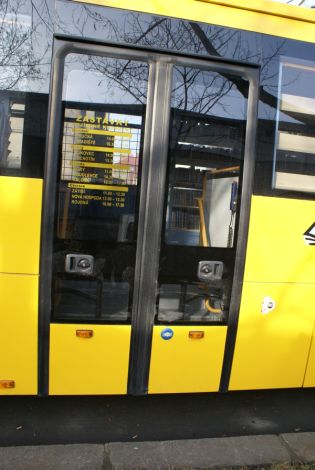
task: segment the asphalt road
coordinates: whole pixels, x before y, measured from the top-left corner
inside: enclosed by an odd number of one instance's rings
[[[93,397],[51,397],[47,398],[29,397],[0,397],[0,446],[15,445],[25,445],[79,443],[98,443],[124,441],[134,441],[202,438],[259,434],[274,434],[304,431],[315,431],[315,389],[289,390],[234,392],[219,394],[158,395],[145,397],[115,396]]]

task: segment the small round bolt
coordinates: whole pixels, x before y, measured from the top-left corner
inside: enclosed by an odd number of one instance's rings
[[[206,265],[201,268],[201,272],[204,274],[209,274],[211,271],[208,265]]]
[[[89,261],[85,258],[78,260],[78,267],[82,269],[87,269],[91,267],[89,266],[91,266]]]

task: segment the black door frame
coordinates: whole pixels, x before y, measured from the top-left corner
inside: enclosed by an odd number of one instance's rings
[[[142,395],[147,393],[151,348],[151,342],[154,318],[156,289],[159,261],[159,251],[161,234],[167,164],[172,70],[175,65],[188,66],[220,73],[237,75],[248,80],[249,86],[243,178],[240,213],[235,266],[228,323],[228,330],[220,390],[227,390],[233,357],[242,287],[249,220],[249,215],[253,181],[259,78],[259,68],[206,57],[201,59],[194,56],[181,56],[174,53],[167,54],[162,52],[118,45],[93,43],[58,36],[54,38],[54,48],[47,136],[45,174],[43,199],[40,267],[39,312],[39,336],[38,387],[40,395],[48,395],[49,383],[49,333],[52,303],[51,298],[55,204],[57,181],[59,140],[61,131],[62,95],[65,56],[71,53],[86,54],[147,62],[149,66],[149,74],[143,150],[143,156],[135,273],[133,305],[131,319],[132,333],[131,338],[128,389],[128,393]]]

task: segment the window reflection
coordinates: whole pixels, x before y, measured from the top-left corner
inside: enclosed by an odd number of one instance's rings
[[[0,137],[0,174],[8,176],[41,177],[43,172],[46,125],[46,119],[48,104],[48,94],[53,24],[53,2],[41,0],[3,0],[0,4]]]
[[[278,107],[277,130],[273,182],[274,188],[289,190],[311,192],[315,192],[315,96],[314,85],[315,67],[314,63],[283,58],[280,67],[280,77]]]
[[[3,169],[8,169],[17,170],[21,168],[23,135],[24,122],[25,104],[23,98],[13,98],[12,94],[4,93],[0,93],[0,132],[2,136],[0,147],[0,167]]]
[[[246,109],[246,101],[235,85],[235,81],[246,82],[241,79],[230,80],[229,77],[205,71],[179,67],[175,70],[172,95],[172,118],[169,178],[165,232],[165,240],[167,244],[211,247],[232,247],[234,242],[235,218],[239,188],[239,175],[241,170]]]
[[[139,174],[139,163],[142,141],[142,132],[144,108],[142,104],[145,94],[147,79],[147,68],[132,61],[71,54],[67,58],[65,66],[66,72],[63,91],[64,107],[61,166],[58,234],[59,238],[74,238],[82,240],[132,241],[135,237],[135,210],[138,196]],[[125,74],[129,74],[129,81],[125,82]],[[133,77],[137,78],[133,84]]]
[[[44,162],[45,140],[47,116],[48,95],[40,93],[28,93],[13,91],[0,91],[0,174],[11,176],[38,177],[42,176]]]

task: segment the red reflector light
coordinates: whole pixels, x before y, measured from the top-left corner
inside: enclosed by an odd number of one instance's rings
[[[89,339],[87,338],[92,338],[93,336],[93,330],[76,330],[76,336],[82,338]]]
[[[202,339],[204,336],[204,331],[190,331],[189,334],[189,338],[194,339]]]
[[[15,388],[15,381],[11,380],[0,380],[0,389],[6,389]]]

